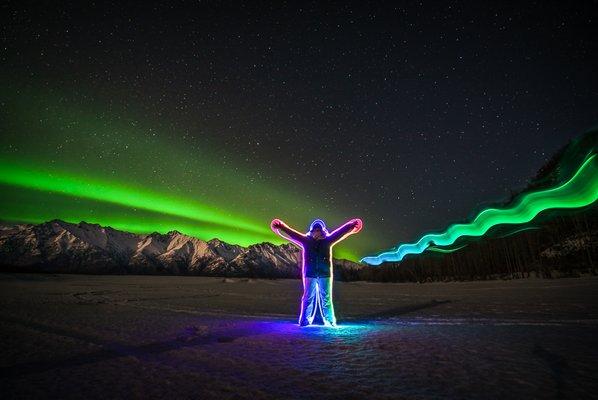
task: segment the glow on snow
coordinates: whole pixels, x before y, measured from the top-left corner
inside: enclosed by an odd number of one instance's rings
[[[379,265],[384,262],[399,262],[408,254],[420,254],[431,246],[449,246],[455,243],[458,238],[465,236],[482,236],[492,227],[501,224],[520,224],[529,222],[543,211],[550,209],[577,208],[587,206],[598,200],[598,154],[593,154],[585,160],[576,172],[569,180],[557,187],[530,192],[522,195],[510,206],[503,208],[488,208],[479,213],[472,222],[452,225],[444,232],[426,234],[414,243],[408,243],[399,245],[396,250],[383,252],[375,256],[364,257],[361,261],[371,265]]]

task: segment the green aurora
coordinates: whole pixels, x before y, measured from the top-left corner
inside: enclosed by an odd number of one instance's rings
[[[232,155],[205,140],[200,147],[196,138],[176,132],[164,121],[141,120],[110,111],[110,105],[91,102],[74,101],[67,95],[49,91],[32,90],[8,84],[4,86],[3,132],[0,138],[0,220],[34,223],[57,219],[75,223],[85,221],[137,233],[178,231],[206,240],[217,238],[227,242],[246,246],[258,242],[284,243],[269,228],[271,218],[281,217],[299,229],[306,227],[316,217],[323,217],[332,227],[354,216],[349,212],[342,213],[341,204],[334,214],[318,207],[317,196],[286,184],[270,166],[243,167]],[[371,235],[338,246],[335,250],[336,257],[358,260],[366,250],[376,248],[375,241]]]

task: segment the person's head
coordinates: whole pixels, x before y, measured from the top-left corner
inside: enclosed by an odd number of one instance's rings
[[[310,236],[311,236],[316,239],[320,239],[325,237],[327,233],[326,227],[324,221],[323,221],[319,219],[315,219],[310,226],[309,232]]]

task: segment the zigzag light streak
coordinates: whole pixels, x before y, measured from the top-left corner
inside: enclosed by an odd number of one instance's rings
[[[553,188],[526,193],[517,199],[511,206],[503,208],[489,208],[480,212],[472,222],[452,225],[444,232],[427,234],[414,243],[401,244],[395,251],[387,251],[375,256],[364,257],[360,261],[372,265],[379,265],[384,262],[400,262],[407,254],[420,254],[430,246],[450,246],[459,238],[465,236],[479,237],[483,235],[492,227],[501,224],[520,224],[529,222],[543,211],[551,209],[580,208],[591,204],[598,200],[598,154],[591,154],[582,164],[573,176],[567,181],[561,185]]]

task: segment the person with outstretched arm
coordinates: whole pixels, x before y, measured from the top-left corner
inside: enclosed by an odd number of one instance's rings
[[[332,247],[350,235],[359,232],[363,225],[361,219],[352,219],[331,232],[327,230],[324,221],[317,219],[312,222],[308,232],[304,234],[290,227],[279,219],[274,219],[271,223],[272,230],[279,235],[295,244],[302,249],[302,258],[301,262],[303,285],[303,295],[301,301],[301,309],[299,319],[299,326],[309,326],[313,321],[319,306],[324,324],[328,326],[336,326],[336,319],[332,299],[333,266],[332,261]]]

